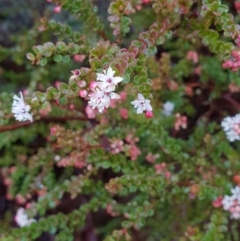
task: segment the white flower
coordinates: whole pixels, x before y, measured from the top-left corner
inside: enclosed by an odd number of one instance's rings
[[[233,204],[234,197],[232,196],[225,195],[222,201],[223,209],[227,211],[227,210],[231,209],[230,208]]]
[[[104,90],[102,90],[98,88],[94,90],[89,94],[90,98],[90,101],[88,102],[89,106],[93,109],[97,108],[100,113],[102,113],[104,109],[109,107],[111,99],[120,99],[121,97],[116,93],[111,91],[112,89],[108,87],[108,89]]]
[[[229,216],[233,219],[240,219],[240,187],[237,186],[233,189],[231,189],[232,194],[231,196],[225,195],[222,201],[223,209],[230,212],[231,214],[231,216]]]
[[[90,99],[88,103],[91,108],[93,109],[97,108],[100,113],[104,111],[104,109],[109,107],[110,105],[110,101],[113,99],[120,99],[120,97],[117,93],[113,92],[115,89],[117,84],[123,80],[123,78],[121,77],[114,77],[115,71],[114,72],[110,66],[107,71],[103,70],[103,74],[99,73],[97,75],[97,79],[98,81],[96,86],[89,95]]]
[[[27,226],[31,224],[32,222],[36,222],[36,220],[34,219],[28,219],[28,217],[26,213],[25,214],[25,209],[23,208],[19,208],[17,211],[15,218],[16,223],[21,227]]]
[[[115,91],[115,86],[123,80],[123,78],[118,76],[114,77],[115,72],[110,66],[107,71],[105,70],[103,70],[103,74],[99,73],[97,73],[97,80],[102,82],[105,86],[105,88],[106,88],[110,86],[111,88],[114,87],[113,91],[114,89]]]
[[[224,118],[221,124],[222,127],[226,134],[226,135],[230,142],[232,142],[236,140],[240,140],[240,114],[238,114],[232,117],[228,117]]]
[[[164,103],[163,106],[163,114],[166,116],[170,116],[172,113],[174,109],[175,105],[175,104],[169,101],[168,101]]]
[[[232,188],[231,191],[234,197],[235,195],[236,199],[238,197],[240,197],[240,187],[236,186],[233,190]],[[239,199],[239,201],[240,201],[240,200]]]
[[[20,97],[19,97],[15,95],[14,94],[12,108],[12,113],[13,113],[15,118],[19,121],[23,121],[30,120],[31,122],[33,121],[33,117],[32,116],[29,112],[30,108],[30,106],[25,104],[22,93],[20,91]]]
[[[239,219],[240,217],[240,213],[238,212],[233,212],[230,217],[233,219]]]
[[[80,73],[80,71],[78,70],[73,70],[72,72],[71,70],[72,75],[69,80],[73,80],[79,77]]]
[[[145,99],[142,94],[138,93],[138,100],[135,100],[130,103],[135,106],[133,107],[136,108],[137,108],[137,114],[143,113],[143,111],[152,111],[152,108],[150,104],[150,100],[149,99]]]

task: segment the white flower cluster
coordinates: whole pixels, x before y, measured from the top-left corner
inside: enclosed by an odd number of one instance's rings
[[[222,127],[226,134],[226,135],[230,142],[232,142],[236,140],[240,140],[240,114],[238,114],[232,117],[228,117],[224,118],[221,124]]]
[[[240,187],[237,186],[233,189],[231,189],[232,194],[231,196],[225,195],[222,201],[223,209],[230,212],[231,214],[231,216],[229,216],[233,219],[240,219]]]
[[[25,209],[23,208],[19,208],[17,211],[15,218],[16,223],[21,227],[27,226],[34,222],[36,222],[36,220],[34,219],[28,219],[28,217],[26,213],[25,214]]]
[[[32,122],[33,121],[33,117],[32,116],[29,112],[30,110],[30,106],[25,104],[22,93],[20,91],[20,97],[19,97],[15,95],[14,94],[12,108],[12,113],[13,113],[16,120],[20,121],[24,121],[28,120]]]
[[[175,104],[169,101],[168,101],[164,103],[163,106],[163,114],[166,116],[170,116],[172,113],[174,109],[175,105]]]
[[[124,79],[121,77],[114,77],[115,72],[110,66],[107,71],[103,70],[103,74],[99,73],[97,75],[97,84],[96,88],[92,90],[92,91],[89,95],[90,99],[88,103],[93,109],[97,108],[100,113],[104,111],[104,109],[109,107],[110,105],[110,101],[113,99],[120,99],[120,96],[116,93],[114,91],[118,83],[122,81]]]
[[[137,114],[143,113],[143,111],[152,111],[152,106],[150,105],[150,101],[149,99],[145,99],[143,95],[139,93],[138,94],[138,99],[131,102],[131,104],[135,107],[133,108],[137,108]]]

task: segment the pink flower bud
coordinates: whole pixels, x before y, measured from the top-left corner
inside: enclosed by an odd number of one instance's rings
[[[60,13],[61,11],[61,6],[58,6],[54,7],[54,13]]]
[[[128,110],[124,108],[123,108],[121,109],[120,110],[120,114],[123,119],[128,119]]]
[[[222,68],[227,69],[228,67],[227,63],[225,61],[222,65]]]
[[[238,52],[240,51],[232,51],[232,56],[235,58],[239,58],[240,53]]]
[[[168,171],[167,170],[164,174],[165,178],[169,180],[171,176],[171,173]]]
[[[92,81],[90,84],[90,89],[93,90],[97,87],[97,82]]]
[[[199,62],[198,61],[198,56],[197,52],[193,51],[188,51],[187,55],[187,59],[193,61],[195,63]]]
[[[54,85],[57,89],[61,83],[59,80],[56,80],[54,84]]]
[[[127,99],[127,93],[124,91],[120,92],[119,94],[121,98],[122,101],[123,99],[123,101]]]
[[[163,168],[162,168],[161,164],[156,164],[155,167],[156,174],[160,174],[161,173]]]
[[[96,116],[96,111],[93,109],[88,105],[87,106],[85,110],[88,118],[90,119],[94,119]]]
[[[16,202],[19,204],[23,204],[27,201],[26,200],[22,195],[18,194],[16,196]]]
[[[240,46],[240,36],[237,36],[239,37],[235,40],[235,42],[239,48]]]
[[[86,57],[86,55],[74,55],[73,58],[75,62],[83,62]]]
[[[151,0],[142,0],[142,4],[147,4],[151,2]]]
[[[55,134],[57,130],[58,129],[54,126],[53,125],[50,129],[50,133],[51,135],[55,135]]]
[[[142,6],[140,5],[136,5],[136,8],[139,12],[142,8]]]
[[[87,96],[88,92],[85,90],[80,90],[79,92],[79,96],[83,98],[85,98]]]
[[[153,116],[153,112],[151,111],[147,111],[145,114],[146,117],[148,118],[152,118]]]
[[[233,63],[231,60],[226,60],[228,61],[224,62],[224,66],[226,66],[223,68],[231,68]]]
[[[222,206],[222,202],[223,198],[222,196],[219,196],[217,199],[212,202],[213,207],[218,208]]]
[[[237,68],[238,66],[237,62],[235,62],[232,64],[232,68]]]
[[[78,82],[78,86],[81,88],[82,88],[86,86],[86,81],[82,80],[83,81]]]
[[[240,10],[240,2],[236,2],[235,1],[234,6],[236,10]]]
[[[69,109],[73,110],[75,108],[74,105],[75,104],[70,104]]]
[[[32,205],[32,204],[28,202],[29,203],[26,203],[25,207],[27,208],[25,209],[30,209]]]

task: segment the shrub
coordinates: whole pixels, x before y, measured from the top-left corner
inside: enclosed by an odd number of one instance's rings
[[[204,241],[219,240],[239,240],[240,196],[239,156],[240,124],[239,109],[240,28],[238,24],[240,7],[239,2],[214,0],[124,0],[102,1],[78,0],[50,0],[45,3],[33,1],[26,6],[27,1],[21,0],[3,9],[2,19],[8,24],[14,22],[17,31],[9,32],[0,47],[1,76],[0,109],[1,200],[0,210],[2,217],[0,228],[1,241],[48,240],[53,237],[56,241],[77,240],[149,240],[199,240]],[[18,23],[23,15],[26,28]],[[19,10],[17,15],[12,19],[15,8]]]

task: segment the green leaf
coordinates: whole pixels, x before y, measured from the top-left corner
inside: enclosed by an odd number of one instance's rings
[[[53,87],[48,87],[46,92],[47,94],[47,98],[49,99],[53,99],[56,93],[57,95],[58,91]]]
[[[128,27],[131,22],[131,19],[125,16],[124,15],[121,19],[121,24],[122,32],[125,33],[129,32],[130,28]]]
[[[160,36],[156,41],[157,46],[158,45],[162,45],[165,41],[165,38],[162,36]]]
[[[145,62],[148,58],[149,57],[145,54],[140,54],[138,60],[141,64],[142,63]]]
[[[65,33],[69,35],[73,34],[72,33],[72,30],[70,26],[66,26]]]
[[[59,55],[55,55],[53,58],[55,62],[60,62],[62,59],[62,55],[58,54]]]
[[[26,56],[27,59],[31,61],[34,61],[35,59],[35,58],[34,54],[30,53],[27,53]]]
[[[128,221],[124,221],[121,223],[123,228],[130,228],[132,226],[132,222]]]
[[[45,95],[46,94],[38,91],[36,92],[35,93],[36,97],[39,101],[44,102],[46,101]]]
[[[217,12],[221,13],[226,12],[226,14],[229,10],[228,6],[223,4],[219,6],[218,5]]]
[[[123,79],[122,83],[129,83],[130,81],[130,75],[125,74],[123,77]]]
[[[52,20],[49,21],[49,25],[51,28],[55,28],[57,25],[56,21]]]
[[[60,91],[64,91],[68,90],[68,85],[65,83],[60,83],[58,87],[58,88]]]
[[[70,61],[70,57],[71,56],[67,55],[62,58],[62,62],[67,63]]]
[[[59,50],[61,52],[65,50],[67,46],[66,45],[64,42],[57,42],[56,46],[57,50]]]
[[[67,103],[67,99],[65,97],[61,97],[59,100],[59,103],[62,105],[66,105]]]
[[[50,52],[44,52],[44,56],[49,57],[53,54]]]
[[[48,59],[44,58],[40,61],[40,64],[41,66],[45,66],[47,64],[47,60]]]
[[[171,38],[173,33],[171,32],[173,31],[167,31],[164,35],[165,39],[170,39]]]
[[[142,43],[141,42],[137,40],[133,40],[131,43],[131,47],[132,46],[139,48],[141,47]]]
[[[75,41],[79,41],[79,40],[81,36],[81,34],[77,32],[74,32],[73,37],[73,38]]]

